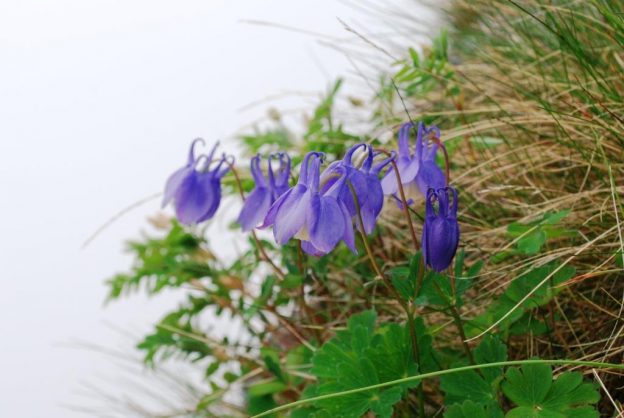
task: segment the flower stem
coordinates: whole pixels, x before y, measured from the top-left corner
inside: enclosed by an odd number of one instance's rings
[[[285,274],[271,259],[266,252],[262,243],[257,236],[254,230],[252,230],[251,234],[261,255],[260,259],[270,264],[275,273],[283,280],[285,278]],[[245,197],[241,181],[237,171],[234,166],[229,160],[227,162],[235,178],[237,185],[238,190],[242,200],[245,201]]]
[[[401,199],[403,212],[408,224],[413,243],[416,251],[420,251],[420,245],[416,235],[415,231],[409,211],[409,205],[408,205],[399,171],[395,161],[392,159],[390,163],[392,164],[398,185],[399,193]],[[392,154],[385,150],[381,149],[374,150],[382,153],[389,157],[392,157]]]
[[[376,262],[368,241],[366,234],[359,204],[355,190],[351,182],[347,182],[354,200],[359,228],[358,229],[365,247],[367,254],[376,273],[382,280],[388,289],[406,313],[412,348],[413,361],[417,364],[420,370],[420,351],[418,343],[413,312],[407,304],[402,299],[390,281],[383,273]],[[417,386],[417,392],[419,400],[419,418],[425,418],[424,399],[424,392],[422,382]]]
[[[448,299],[442,290],[437,283],[433,281],[434,286],[437,292],[443,300],[445,300],[448,306],[451,316],[458,331],[464,351],[469,361],[472,365],[476,364],[471,350],[466,341],[466,338],[462,320],[458,309],[453,301]],[[451,280],[453,296],[455,293],[454,280]]]
[[[450,166],[448,152],[445,146],[439,137],[434,137],[433,140],[435,143],[439,145],[443,152],[444,156],[445,166],[445,170],[446,184],[450,186]]]

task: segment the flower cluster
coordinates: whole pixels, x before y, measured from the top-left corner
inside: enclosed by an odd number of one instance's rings
[[[435,126],[426,127],[421,121],[416,127],[416,141],[413,152],[409,143],[410,132],[415,128],[412,122],[400,126],[398,142],[398,153],[392,152],[385,158],[378,158],[382,153],[363,143],[352,146],[341,160],[332,162],[321,174],[321,167],[326,156],[322,153],[313,151],[304,156],[296,185],[289,187],[291,160],[287,154],[281,152],[268,156],[266,177],[262,172],[260,154],[252,158],[250,171],[255,185],[245,201],[237,220],[243,231],[271,227],[277,244],[283,245],[293,238],[299,239],[304,252],[317,256],[329,253],[342,241],[356,254],[354,226],[364,234],[372,234],[384,204],[384,195],[391,195],[398,201],[399,182],[409,198],[407,204],[412,205],[417,194],[425,195],[425,219],[422,238],[424,259],[431,268],[440,271],[449,266],[457,248],[459,237],[457,218],[458,199],[456,190],[448,186],[447,179],[435,160],[440,143],[440,130]],[[191,145],[186,165],[172,174],[166,184],[163,205],[173,201],[178,219],[186,225],[195,224],[210,219],[215,213],[221,199],[221,180],[231,167],[233,159],[225,154],[213,165],[217,145],[206,155],[195,156],[195,145],[202,139],[196,139]]]

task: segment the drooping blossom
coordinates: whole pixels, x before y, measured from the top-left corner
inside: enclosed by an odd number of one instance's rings
[[[360,170],[365,174],[366,182],[366,200],[361,206],[361,213],[364,229],[367,234],[371,234],[375,227],[377,219],[379,216],[383,207],[384,199],[383,189],[379,178],[379,174],[395,157],[394,153],[389,157],[373,165],[373,159],[377,156],[371,152],[368,157],[364,162]]]
[[[457,218],[458,194],[456,189],[451,187],[445,187],[435,190],[431,188],[427,191],[426,202],[425,222],[423,227],[422,242],[423,254],[425,261],[430,267],[439,272],[443,271],[450,265],[458,247],[460,233]],[[434,204],[437,199],[437,213]]]
[[[399,131],[398,146],[398,157],[396,162],[406,196],[414,198],[417,194],[426,195],[428,188],[438,189],[447,186],[445,175],[435,162],[437,151],[440,145],[438,141],[431,139],[440,137],[440,131],[438,127],[433,125],[428,128],[420,121],[417,126],[416,142],[414,152],[411,151],[409,141],[410,131],[413,127],[413,123],[409,122],[402,125]],[[397,196],[398,185],[393,168],[389,168],[382,181],[383,194]]]
[[[221,179],[229,170],[229,165],[233,163],[233,157],[223,154],[219,161],[213,161],[218,143],[214,145],[208,156],[203,154],[195,158],[195,148],[198,142],[204,143],[203,139],[197,138],[191,144],[186,165],[174,172],[166,182],[162,207],[173,201],[177,219],[183,224],[189,225],[196,224],[212,218],[219,206],[221,198]],[[223,167],[224,162],[227,166]]]
[[[337,169],[338,179],[329,189],[321,193],[320,188],[320,167],[324,154],[317,152],[310,152],[304,157],[301,167],[300,174],[297,184],[277,199],[271,207],[262,226],[273,226],[274,236],[278,244],[283,245],[294,237],[301,240],[303,250],[312,255],[320,255],[329,253],[342,239],[352,251],[356,252],[352,220],[348,210],[340,196],[346,184],[346,171],[342,168]]]
[[[255,183],[255,187],[246,198],[237,221],[245,232],[250,231],[264,220],[272,204],[284,193],[288,190],[288,181],[290,174],[291,161],[289,156],[285,153],[271,154],[268,160],[268,168],[267,179],[263,174],[260,166],[261,158],[259,154],[252,158],[251,163],[251,173]],[[275,158],[279,160],[279,166],[276,172],[273,171],[272,160]]]
[[[390,163],[395,155],[376,164],[372,163],[376,155],[371,146],[363,143],[352,146],[347,152],[343,159],[332,163],[321,176],[322,193],[334,185],[341,177],[336,173],[341,170],[345,172],[347,187],[343,187],[339,196],[358,226],[359,222],[357,215],[354,194],[356,195],[365,230],[368,235],[373,232],[378,217],[381,212],[384,201],[384,195],[379,177],[380,171]],[[353,156],[355,152],[363,148],[366,154],[362,163],[357,167],[353,162]]]
[[[353,165],[353,154],[360,149],[363,148],[367,154],[367,158],[372,155],[372,149],[366,144],[360,143],[351,147],[345,154],[342,160],[335,161],[328,166],[321,176],[321,193],[325,193],[344,176],[345,178],[346,187],[342,187],[340,194],[340,198],[347,208],[351,216],[356,216],[356,207],[352,192],[349,184],[354,188],[360,208],[365,203],[367,196],[367,187],[366,174]]]

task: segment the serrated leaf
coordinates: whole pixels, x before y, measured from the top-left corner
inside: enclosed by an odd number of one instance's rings
[[[339,331],[337,335],[316,351],[312,360],[311,373],[317,377],[317,382],[314,386],[314,396],[322,395],[357,388],[415,375],[419,369],[413,360],[411,341],[409,331],[406,326],[392,323],[375,328],[376,316],[375,311],[366,311],[349,318],[346,330]],[[331,417],[358,418],[370,411],[380,418],[391,418],[393,410],[393,405],[401,399],[406,389],[415,384],[404,384],[389,388],[373,389],[355,394],[325,400],[317,401],[314,406],[314,411],[326,411]],[[416,322],[417,335],[424,365],[431,369],[435,367],[432,357],[431,340],[426,333],[421,319]]]
[[[551,366],[545,365],[526,364],[519,368],[510,368],[505,375],[505,381],[501,384],[503,394],[518,406],[512,410],[505,416],[509,418],[531,417],[538,418],[568,418],[572,417],[581,418],[598,418],[598,412],[590,405],[596,403],[600,398],[595,386],[590,383],[584,383],[581,373],[575,372],[566,372],[560,375],[557,379],[553,380]]]
[[[486,368],[478,372],[473,370],[445,375],[441,377],[441,388],[446,393],[445,402],[448,406],[455,403],[462,403],[467,400],[486,405],[497,401],[498,385],[503,375],[503,368]],[[482,363],[490,363],[504,361],[507,359],[507,348],[498,338],[491,336],[486,336],[481,342],[477,348],[473,351],[473,355],[477,364]]]
[[[444,414],[444,418],[503,418],[503,413],[500,407],[496,402],[489,405],[481,404],[470,401],[465,401],[464,403],[451,405]]]
[[[452,289],[450,283],[450,279],[445,275],[432,270],[430,270],[425,274],[421,288],[415,301],[416,304],[423,306],[433,305],[447,307],[452,301]]]
[[[502,362],[507,360],[507,347],[499,338],[490,335],[486,335],[478,346],[474,349],[473,353],[476,363],[479,364]],[[491,384],[496,382],[502,375],[503,371],[502,367],[493,367],[480,370],[485,380]]]
[[[409,266],[401,266],[393,268],[390,272],[391,282],[401,297],[407,301],[412,301],[416,296],[416,284],[419,276],[425,272],[420,272],[424,267],[422,263],[422,256],[420,252],[417,252],[410,260]]]

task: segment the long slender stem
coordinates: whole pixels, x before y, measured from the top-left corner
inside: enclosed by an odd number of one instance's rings
[[[462,320],[458,310],[455,305],[450,305],[451,315],[458,330],[462,343],[463,348],[467,356],[469,361],[472,365],[476,364],[474,357],[471,350],[466,341],[466,337],[464,329]]]
[[[420,369],[420,353],[415,326],[414,317],[412,311],[408,305],[404,303],[402,299],[390,281],[383,273],[379,267],[370,248],[366,234],[357,195],[352,184],[349,182],[347,183],[353,197],[355,207],[359,226],[358,230],[360,234],[365,247],[366,252],[377,275],[379,275],[388,289],[390,290],[394,297],[404,310],[407,316],[407,320],[412,346],[413,359]],[[424,399],[424,391],[422,383],[417,386],[417,392],[419,400],[419,417],[425,418]]]
[[[411,217],[409,213],[409,208],[402,183],[399,171],[395,161],[392,159],[390,163],[392,164],[398,185],[399,193],[401,199],[403,212],[408,224],[413,243],[416,251],[420,251],[420,245],[416,235],[415,231]],[[393,156],[387,151],[382,149],[374,150],[382,153],[389,157]]]
[[[305,268],[303,251],[301,245],[301,241],[297,241],[297,263],[300,274],[302,278],[302,282],[300,288],[300,292],[299,296],[301,309],[302,309],[308,320],[308,322],[315,326],[312,330],[319,344],[322,345],[323,343],[323,339],[322,334],[320,329],[316,327],[318,325],[314,311],[310,307],[305,300],[305,281],[307,277],[306,268]]]
[[[451,286],[452,300],[448,302],[451,310],[451,315],[452,315],[460,336],[464,350],[471,364],[476,364],[474,357],[470,348],[466,340],[466,337],[462,319],[458,308],[457,307],[455,302],[456,298],[456,279],[454,273],[450,267],[449,270],[450,284]]]
[[[451,317],[453,318],[453,321],[458,330],[459,335],[461,339],[462,346],[470,363],[474,365],[475,361],[471,350],[467,343],[462,321],[458,310],[453,301],[448,299],[442,290],[437,283],[433,280],[434,287],[442,299],[445,300],[451,313]],[[454,288],[453,291],[454,294]]]
[[[433,141],[439,145],[443,152],[445,164],[445,170],[446,184],[450,186],[450,164],[448,152],[445,146],[442,142],[439,137],[435,137],[434,136]]]
[[[410,308],[407,312],[408,320],[408,326],[411,340],[412,344],[412,348],[414,360],[418,366],[420,374],[421,364],[421,359],[419,346],[415,328],[415,320],[413,312]],[[421,418],[425,418],[425,404],[424,387],[421,381],[417,388],[419,415]]]
[[[266,262],[270,264],[272,268],[279,277],[280,279],[284,279],[286,275],[271,259],[266,252],[262,243],[257,236],[254,230],[252,230],[251,234],[261,255],[261,259]],[[235,178],[237,185],[238,190],[242,200],[245,201],[245,197],[241,181],[237,171],[234,166],[231,162],[227,161],[227,165],[228,164]]]
[[[624,370],[624,364],[618,364],[588,361],[572,360],[519,360],[500,362],[487,363],[454,368],[412,376],[354,389],[303,399],[271,409],[250,418],[259,418],[263,417],[300,406],[320,401],[364,392],[377,389],[381,389],[392,386],[424,380],[450,374],[463,372],[478,369],[530,365],[537,365],[584,366],[592,368],[615,369]]]

